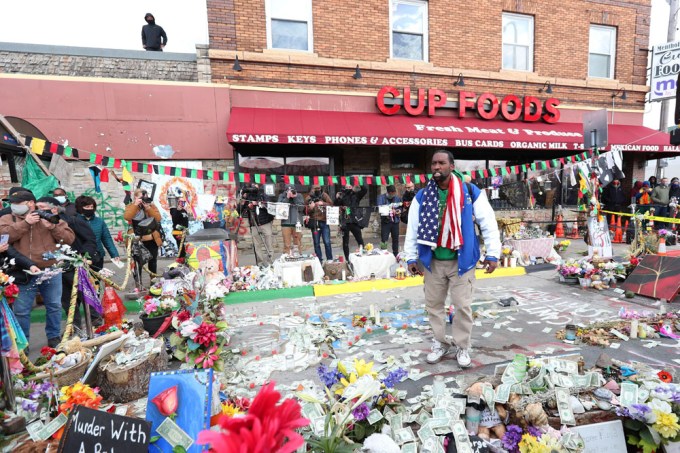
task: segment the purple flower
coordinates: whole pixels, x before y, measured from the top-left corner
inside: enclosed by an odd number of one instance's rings
[[[340,379],[342,376],[340,372],[336,369],[330,369],[327,365],[321,364],[317,370],[320,379],[325,386],[330,389],[333,385],[340,381]]]
[[[391,371],[382,381],[384,385],[388,388],[394,388],[396,384],[402,380],[402,379],[408,375],[408,372],[402,368],[398,368],[398,369]]]
[[[37,412],[38,407],[38,403],[34,401],[23,399],[21,403],[22,408],[24,411],[33,412]]]
[[[519,453],[518,445],[521,440],[522,434],[522,428],[516,425],[508,425],[505,433],[502,439],[503,447],[510,453]]]
[[[370,411],[369,407],[366,403],[362,403],[352,411],[352,413],[356,421],[362,421],[366,419],[367,418]]]
[[[542,433],[540,429],[540,428],[533,426],[528,426],[527,429],[527,433],[534,437],[539,438],[541,437]]]
[[[617,416],[622,417],[628,418],[632,418],[628,408],[624,407],[619,407],[617,406],[615,410]]]

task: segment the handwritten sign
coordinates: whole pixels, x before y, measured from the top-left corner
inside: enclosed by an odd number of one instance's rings
[[[626,443],[622,424],[620,420],[612,421],[572,427],[572,429],[578,432],[584,440],[585,446],[583,453],[618,453],[626,451]]]
[[[594,251],[597,251],[600,257],[612,257],[613,255],[611,240],[609,233],[609,229],[603,217],[600,221],[597,217],[588,217],[588,231],[590,242],[589,249],[589,257],[592,257]]]
[[[128,453],[147,453],[150,437],[151,424],[146,420],[122,416],[91,409],[81,406],[77,406],[70,415],[63,435],[59,444],[58,453],[113,453],[118,451]]]
[[[338,225],[340,224],[339,217],[339,207],[335,206],[328,206],[326,208],[327,224],[330,225]]]

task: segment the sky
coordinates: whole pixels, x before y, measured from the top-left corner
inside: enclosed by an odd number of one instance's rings
[[[2,5],[3,21],[0,30],[0,42],[12,42],[69,46],[137,50],[143,50],[141,42],[141,28],[145,24],[144,17],[147,12],[153,13],[157,24],[163,27],[168,37],[166,52],[195,53],[195,44],[208,44],[207,14],[206,0],[118,0],[107,2],[96,0],[4,0]]]

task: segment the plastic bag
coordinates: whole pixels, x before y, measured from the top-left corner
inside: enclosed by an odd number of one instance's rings
[[[106,326],[121,326],[126,309],[120,298],[113,287],[106,287],[102,301],[104,322]]]

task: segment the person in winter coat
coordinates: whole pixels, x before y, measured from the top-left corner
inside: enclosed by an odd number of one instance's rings
[[[396,258],[399,252],[399,230],[401,207],[401,197],[397,196],[395,186],[389,185],[387,188],[387,193],[379,196],[377,202],[378,207],[386,205],[390,207],[388,215],[381,215],[381,243],[387,244],[390,234],[392,237],[392,251]],[[399,204],[399,208],[395,206]]]
[[[284,245],[284,253],[291,253],[291,243],[297,248],[298,252],[302,252],[302,233],[301,231],[303,219],[302,212],[304,201],[303,196],[297,192],[293,186],[289,186],[286,190],[279,195],[278,202],[290,204],[288,218],[281,221],[281,226]]]
[[[629,198],[625,196],[619,180],[617,179],[613,181],[603,189],[602,198],[606,210],[617,212],[624,212],[626,207],[629,203]]]
[[[155,23],[155,19],[152,13],[147,13],[144,18],[148,25],[144,25],[141,32],[143,48],[148,51],[162,51],[168,41],[167,36],[163,28]]]
[[[65,213],[69,216],[74,216],[77,214],[75,206],[68,198],[65,189],[61,188],[53,189],[53,197],[59,202]]]
[[[142,189],[137,189],[134,193],[134,201],[126,206],[123,217],[128,222],[132,224],[132,232],[140,237],[141,241],[144,246],[151,254],[151,258],[148,263],[148,269],[153,273],[157,273],[157,260],[159,249],[162,243],[162,238],[160,232],[161,215],[158,209],[153,202],[148,196],[147,191]],[[154,218],[158,228],[150,233],[146,232],[140,235],[137,227],[139,223],[150,217]]]
[[[357,209],[362,198],[366,195],[367,191],[366,187],[354,186],[347,184],[344,190],[336,194],[335,206],[341,206],[341,214],[344,207],[346,222],[341,228],[343,235],[343,250],[346,261],[349,261],[349,236],[350,231],[360,246],[364,245],[361,229],[356,217]]]
[[[321,248],[321,240],[323,240],[327,260],[331,261],[333,258],[330,227],[327,223],[326,206],[332,206],[333,203],[329,195],[325,193],[320,185],[313,185],[306,199],[307,226],[312,232],[313,243],[315,252],[321,263],[323,263],[323,256]]]
[[[118,262],[120,259],[119,254],[110,232],[103,218],[96,216],[97,203],[92,197],[80,195],[75,201],[76,210],[79,217],[88,223],[95,237],[96,250],[97,250],[96,258],[92,260],[92,268],[97,271],[103,269],[104,258],[107,251],[114,262]]]

